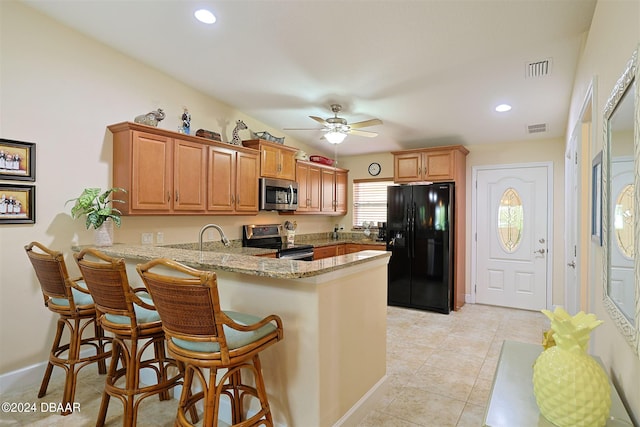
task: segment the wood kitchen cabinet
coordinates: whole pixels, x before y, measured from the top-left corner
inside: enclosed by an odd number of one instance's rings
[[[399,183],[407,183],[423,181],[441,182],[454,180],[460,167],[464,167],[464,160],[469,151],[462,146],[449,146],[447,147],[439,147],[391,152],[394,156],[394,182]]]
[[[317,247],[314,247],[314,260],[318,260],[320,259],[332,257],[345,254],[345,244],[336,244],[338,245],[333,245]]]
[[[296,212],[307,212],[320,213],[321,185],[321,169],[318,165],[311,162],[296,161],[296,180],[298,184],[298,208]]]
[[[298,160],[296,163],[296,180],[298,184],[298,195],[299,205],[295,214],[343,215],[347,214],[348,170],[311,162]]]
[[[163,214],[175,212],[204,212],[206,203],[206,147],[194,142],[136,129],[132,124],[125,123],[108,127],[113,133],[113,186],[125,188],[127,192],[122,195],[128,203],[116,206],[125,214]]]
[[[385,245],[366,244],[350,243],[346,243],[345,246],[345,254],[349,254],[354,253],[361,251],[368,250],[378,250],[385,251],[386,249]]]
[[[229,214],[258,214],[258,185],[259,161],[257,153],[253,150],[237,148],[229,148],[214,146],[210,146],[208,156],[208,188],[207,211],[211,212]]]
[[[345,215],[347,212],[347,191],[348,171],[343,169],[331,168],[321,170],[321,203],[320,207],[321,213],[332,215]]]
[[[260,151],[260,177],[282,179],[294,181],[296,172],[296,164],[295,155],[299,149],[272,142],[258,139],[256,140],[247,140],[243,141],[243,145]]]
[[[108,126],[113,135],[113,187],[123,187],[128,192],[120,195],[126,202],[117,206],[125,215],[179,215],[228,214],[258,214],[258,185],[259,163],[258,151],[131,122],[124,122]]]

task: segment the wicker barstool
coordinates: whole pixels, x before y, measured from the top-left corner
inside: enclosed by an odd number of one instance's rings
[[[203,427],[219,426],[220,405],[223,395],[229,400],[232,426],[272,426],[273,422],[261,369],[259,353],[284,338],[281,319],[273,314],[262,319],[251,315],[228,311],[221,311],[215,272],[197,270],[168,259],[157,259],[142,265],[138,265],[137,269],[152,297],[160,315],[167,339],[169,354],[185,364],[184,382],[175,426],[192,426],[185,417],[186,412],[192,410],[199,401],[204,400]],[[252,372],[255,385],[243,383],[241,370]],[[194,376],[198,378],[203,391],[192,390]],[[219,370],[227,370],[218,377]],[[256,407],[250,408],[252,403],[257,403]]]
[[[107,376],[96,426],[104,426],[111,395],[117,398],[124,404],[123,426],[128,427],[136,425],[138,408],[144,398],[158,394],[161,401],[170,399],[169,389],[181,383],[182,373],[175,360],[166,357],[165,348],[165,338],[160,318],[149,295],[144,288],[132,289],[129,284],[124,260],[112,258],[101,252],[94,249],[86,249],[74,255],[89,290],[94,299],[98,315],[98,321],[104,330],[113,334],[112,357]],[[143,386],[140,381],[140,373],[142,369],[151,369],[156,375],[156,384]],[[153,357],[146,359],[145,350],[153,346]],[[175,367],[175,375],[169,376],[168,367]]]
[[[38,242],[32,242],[24,247],[34,269],[42,291],[45,306],[51,311],[58,314],[57,326],[47,366],[38,395],[39,398],[45,397],[54,365],[63,368],[66,372],[61,415],[67,415],[73,411],[78,370],[97,361],[99,374],[106,374],[106,359],[111,354],[104,347],[111,340],[104,337],[103,331],[96,321],[96,311],[94,302],[80,277],[70,278],[61,252],[51,250]],[[83,345],[95,348],[95,354],[83,356],[80,355]],[[69,333],[69,344],[61,344],[62,337],[66,327]],[[94,329],[92,336],[88,336],[85,332],[92,324]]]

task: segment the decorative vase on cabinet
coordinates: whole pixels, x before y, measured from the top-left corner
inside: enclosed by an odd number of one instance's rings
[[[552,338],[557,343],[543,351],[537,359],[533,368],[533,382],[536,401],[542,415],[548,420],[558,427],[594,427],[605,426],[611,408],[611,391],[608,378],[601,365],[586,352],[590,333],[596,327],[602,323],[592,314],[579,313],[572,317],[559,306],[553,313],[546,310],[541,310],[551,321]]]

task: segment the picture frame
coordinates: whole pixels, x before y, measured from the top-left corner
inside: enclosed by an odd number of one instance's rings
[[[0,225],[5,224],[35,224],[35,210],[36,206],[35,201],[35,185],[20,185],[0,184]]]
[[[36,162],[35,143],[18,141],[0,138],[0,180],[35,181],[35,168]]]
[[[592,241],[602,247],[602,211],[603,207],[602,198],[602,151],[600,151],[594,158],[592,162],[592,189],[591,224],[591,235]]]

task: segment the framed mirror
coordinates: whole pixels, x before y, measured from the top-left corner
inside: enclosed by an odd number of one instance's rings
[[[640,159],[640,96],[638,92],[639,79],[638,66],[638,49],[636,49],[611,94],[604,110],[603,189],[603,245],[605,257],[604,270],[604,303],[611,317],[636,353],[640,356],[640,257],[638,253],[638,245],[640,241]]]

